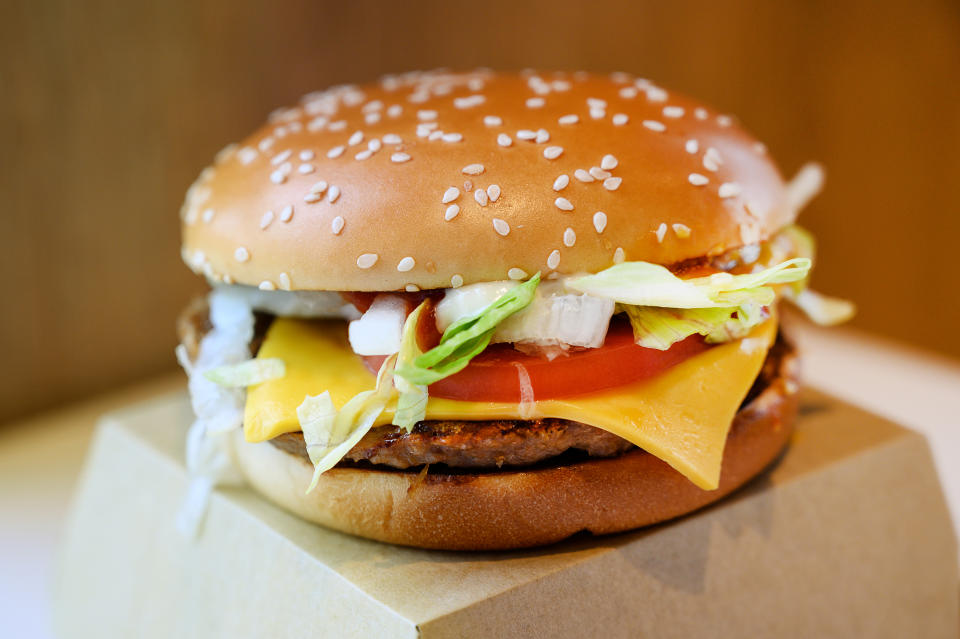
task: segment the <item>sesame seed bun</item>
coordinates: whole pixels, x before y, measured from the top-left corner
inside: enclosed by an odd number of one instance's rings
[[[717,501],[757,475],[779,455],[789,440],[797,407],[795,354],[789,349],[775,360],[776,367],[766,387],[737,413],[726,441],[718,490],[703,491],[658,458],[638,448],[614,458],[600,458],[572,464],[498,472],[446,474],[430,469],[424,476],[416,472],[337,467],[322,474],[316,489],[306,494],[314,469],[308,461],[267,442],[251,444],[237,431],[234,451],[239,467],[255,489],[275,503],[305,519],[344,532],[396,544],[453,550],[487,550],[517,548],[553,543],[583,530],[598,535],[619,532],[675,518]]]
[[[238,145],[228,146],[190,189],[182,211],[184,260],[196,271],[218,281],[292,290],[416,290],[550,273],[596,272],[623,260],[670,264],[714,254],[767,238],[793,219],[780,174],[759,143],[732,120],[690,99],[628,75],[476,73],[419,73],[385,78],[377,84],[335,88],[303,97],[299,105],[273,113],[269,123]]]

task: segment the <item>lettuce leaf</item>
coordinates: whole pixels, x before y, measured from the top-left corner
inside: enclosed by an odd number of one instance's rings
[[[458,372],[487,347],[497,326],[506,319],[530,304],[540,281],[539,271],[529,280],[509,290],[477,314],[457,320],[446,329],[438,345],[409,362],[404,362],[396,368],[395,374],[414,384],[426,386]]]
[[[394,386],[399,394],[396,409],[392,423],[410,432],[415,424],[425,418],[428,395],[427,386],[414,383],[395,373],[393,380]],[[402,331],[400,347],[397,357],[397,368],[410,365],[422,354],[417,342],[418,328],[421,316],[428,302],[422,302],[406,319]]]
[[[795,258],[753,273],[738,275],[719,273],[700,278],[681,279],[662,266],[645,262],[626,262],[609,268],[599,273],[569,280],[567,286],[583,293],[610,299],[622,304],[680,309],[697,309],[731,307],[747,304],[767,305],[773,302],[776,293],[769,285],[795,282],[807,277],[812,261],[807,258]]]
[[[265,358],[261,359],[251,359],[236,364],[224,365],[203,372],[205,378],[223,387],[245,387],[257,384],[273,379],[282,377],[286,374],[284,361],[278,358]]]

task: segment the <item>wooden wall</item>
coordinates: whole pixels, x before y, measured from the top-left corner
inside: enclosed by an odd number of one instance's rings
[[[874,1],[788,0],[617,2],[600,1],[268,2],[264,0],[169,0],[165,2],[117,2],[113,0],[5,0],[0,7],[0,259],[4,293],[0,299],[0,421],[172,368],[173,322],[178,309],[203,286],[179,263],[177,211],[185,188],[219,148],[256,127],[270,109],[330,83],[370,80],[385,72],[436,66],[624,70],[647,76],[739,115],[768,145],[788,174],[809,158],[821,160],[829,169],[828,189],[802,219],[820,237],[822,252],[816,283],[820,289],[855,299],[861,307],[856,325],[960,356],[960,299],[954,273],[960,223],[960,6],[955,0]]]

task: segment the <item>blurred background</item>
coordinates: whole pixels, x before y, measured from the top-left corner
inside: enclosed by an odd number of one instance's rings
[[[960,298],[954,274],[960,223],[960,4],[954,0],[873,1],[797,0],[722,2],[585,1],[271,2],[252,0],[169,0],[165,2],[118,2],[111,0],[4,0],[0,5],[0,267],[4,278],[0,330],[0,422],[174,369],[174,316],[204,285],[179,262],[178,210],[186,188],[219,148],[252,132],[272,109],[332,83],[372,81],[383,73],[438,66],[628,71],[698,97],[725,112],[734,113],[766,143],[788,177],[806,160],[817,159],[828,167],[827,189],[800,220],[820,238],[821,255],[814,285],[821,291],[854,299],[861,309],[854,326],[956,357],[960,355]]]

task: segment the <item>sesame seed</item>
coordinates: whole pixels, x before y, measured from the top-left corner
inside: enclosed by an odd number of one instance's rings
[[[619,92],[620,97],[626,99],[631,99],[635,98],[637,94],[637,90],[633,87],[622,87]]]
[[[366,269],[370,268],[375,265],[378,260],[378,255],[375,253],[365,253],[360,255],[357,259],[356,263],[359,268]]]
[[[601,169],[609,171],[617,167],[618,165],[618,161],[616,157],[610,154],[606,154],[602,159],[600,165]]]
[[[421,290],[420,287],[414,284],[410,283],[405,285],[405,291],[408,292],[417,292]]]
[[[548,256],[547,261],[547,266],[551,269],[555,270],[559,265],[561,256],[559,250],[554,249]]]
[[[373,113],[368,113],[364,115],[365,124],[366,123],[369,125],[375,124],[381,120],[381,114],[375,112]]]
[[[270,160],[273,165],[279,165],[290,157],[292,151],[288,149],[276,155]]]
[[[444,133],[439,130],[435,130],[428,135],[428,140],[434,141],[443,138]]]
[[[258,143],[258,149],[263,152],[265,152],[272,147],[275,141],[272,137],[267,137],[263,139]]]
[[[453,102],[455,107],[459,109],[466,109],[485,103],[486,97],[480,94],[475,94],[470,96],[455,98]]]
[[[719,126],[723,127],[727,127],[731,125],[733,120],[731,116],[725,115],[718,115],[716,119]]]
[[[593,219],[593,224],[595,229],[598,233],[602,233],[606,227],[607,223],[607,217],[605,213],[601,211],[599,211],[594,214]]]
[[[621,113],[617,113],[612,118],[612,123],[616,126],[622,126],[628,123],[629,119],[628,115]]]
[[[643,126],[649,129],[654,131],[661,132],[666,130],[666,126],[661,122],[654,120],[644,120],[642,123]]]
[[[754,151],[758,154],[763,155],[767,153],[767,148],[765,144],[761,142],[756,142],[753,146]]]
[[[603,119],[606,115],[605,109],[599,108],[591,108],[589,111],[591,118],[596,120]]]
[[[471,164],[464,167],[461,172],[467,175],[479,175],[483,173],[485,169],[483,165],[478,163],[479,164]]]
[[[565,174],[562,174],[556,178],[553,184],[553,190],[559,191],[567,187],[569,183],[569,176]]]
[[[280,221],[284,223],[288,223],[292,219],[294,208],[292,205],[286,205],[281,211],[279,217]]]
[[[250,255],[248,249],[242,246],[235,249],[234,256],[237,261],[242,263],[246,262],[250,259]]]
[[[355,155],[355,159],[359,161],[365,160],[372,156],[373,152],[369,149],[366,149],[360,152]]]
[[[600,168],[601,167],[591,167],[589,172],[592,177],[599,180],[604,180],[611,177],[611,173]]]
[[[666,101],[668,96],[666,91],[661,88],[654,86],[648,86],[646,89],[646,95],[648,100],[652,102],[661,102]]]
[[[623,248],[617,247],[614,253],[613,260],[615,264],[619,264],[625,262],[625,253]]]
[[[541,128],[537,132],[535,140],[537,144],[541,144],[545,143],[550,140],[550,136],[549,132],[545,129]]]
[[[307,163],[303,163],[298,166],[298,173],[305,175],[314,172],[315,168],[312,164]]]
[[[589,108],[594,108],[605,109],[607,105],[606,101],[601,99],[589,97],[586,101]]]
[[[562,210],[566,211],[570,211],[574,209],[573,205],[568,199],[561,197],[555,198],[555,203],[556,207]]]
[[[486,191],[481,188],[479,188],[474,191],[474,198],[477,203],[482,207],[486,206],[488,202],[488,197]]]
[[[399,135],[392,133],[388,133],[382,137],[383,144],[393,145],[397,145],[402,143],[402,139]]]
[[[451,284],[453,288],[458,288],[463,285],[463,277],[459,274],[454,274],[451,278]]]
[[[681,239],[685,239],[689,237],[691,233],[691,229],[687,226],[683,224],[677,223],[672,224],[672,228],[677,237]]]
[[[396,152],[391,155],[391,161],[395,163],[403,163],[408,161],[412,158],[409,154],[401,152]]]
[[[685,145],[685,149],[688,153],[693,154],[697,154],[699,147],[698,141],[694,139],[691,139],[686,141]]]
[[[209,208],[203,211],[201,218],[204,224],[208,224],[212,221],[215,215],[215,209]]]
[[[289,163],[286,163],[274,171],[270,175],[270,180],[275,184],[281,184],[285,182],[292,168]]]
[[[442,199],[442,203],[446,204],[452,202],[457,199],[460,195],[460,190],[456,187],[450,186],[444,193]]]
[[[575,124],[579,121],[579,117],[575,114],[568,114],[558,118],[558,123],[562,125],[570,125]]]
[[[582,169],[576,169],[574,173],[574,177],[580,181],[586,183],[594,182],[595,178],[587,171]]]
[[[453,204],[448,206],[445,212],[444,218],[446,221],[450,221],[458,215],[460,211],[460,206]]]
[[[509,279],[514,280],[522,280],[527,278],[528,274],[522,269],[515,267],[508,269],[508,275]]]
[[[310,193],[316,193],[321,194],[326,190],[328,186],[326,181],[321,180],[313,185],[310,189]]]
[[[666,223],[661,223],[655,232],[657,239],[658,243],[662,243],[668,228]]]
[[[402,106],[396,104],[390,106],[387,110],[388,117],[394,118],[399,117],[402,113]]]
[[[546,159],[552,160],[558,158],[563,152],[563,147],[557,146],[549,146],[544,149],[543,154]]]
[[[303,200],[308,203],[314,203],[320,201],[322,198],[322,194],[314,192],[309,192],[304,196]]]
[[[311,161],[316,156],[312,150],[302,150],[299,154],[299,159],[304,162]]]
[[[688,181],[695,186],[701,186],[705,185],[710,181],[707,177],[701,174],[695,173],[690,173],[688,177]]]
[[[718,194],[720,198],[729,198],[738,196],[741,192],[741,188],[738,183],[732,182],[721,184],[718,190]]]
[[[501,187],[497,184],[491,184],[486,191],[490,202],[496,202],[499,198],[501,194]]]
[[[613,191],[618,189],[622,182],[622,178],[618,177],[608,177],[603,182],[603,187],[608,190]]]
[[[335,185],[331,185],[327,193],[327,198],[328,202],[332,204],[339,198],[341,191],[339,187]]]
[[[499,116],[488,115],[483,117],[483,121],[486,126],[491,127],[502,126],[502,120]]]
[[[445,133],[442,137],[443,141],[451,143],[459,142],[463,140],[462,134],[458,133]]]
[[[718,171],[720,166],[723,162],[722,157],[714,147],[709,147],[704,154],[703,163],[704,167],[713,172]]]
[[[238,160],[244,165],[248,165],[256,159],[257,155],[257,151],[250,147],[245,147],[237,153]]]
[[[499,218],[493,218],[492,222],[494,230],[501,236],[507,236],[510,232],[510,227],[508,223],[504,220]]]
[[[526,106],[529,108],[539,108],[544,107],[545,101],[542,97],[533,97],[526,100]]]
[[[422,121],[431,121],[437,119],[437,111],[433,110],[418,110],[417,115],[418,119]]]
[[[684,107],[674,106],[665,106],[662,110],[664,117],[671,118],[679,118],[683,116],[685,112]]]
[[[407,272],[413,269],[415,265],[415,261],[413,257],[407,256],[400,260],[396,267],[399,272]]]
[[[287,291],[291,290],[291,282],[289,274],[285,272],[281,272],[278,278],[280,283],[280,288]]]
[[[339,145],[329,150],[326,154],[328,158],[333,159],[337,158],[341,156],[345,150],[345,146]]]
[[[258,286],[259,290],[272,291],[276,289],[275,285],[272,281],[264,280]]]
[[[519,130],[516,134],[516,138],[523,140],[535,140],[537,136],[537,132],[530,130]]]
[[[348,146],[354,146],[359,144],[364,140],[364,135],[362,131],[357,131],[352,134],[348,140]]]
[[[707,119],[708,115],[707,110],[701,107],[699,107],[694,110],[694,115],[698,120],[703,120]]]
[[[268,210],[262,215],[260,223],[260,228],[265,229],[271,224],[274,219],[274,213],[272,210]]]
[[[375,152],[379,151],[382,146],[381,140],[377,138],[374,138],[369,141],[367,146],[370,151]]]
[[[501,132],[497,137],[497,143],[502,147],[509,147],[512,143],[512,139],[507,135]]]
[[[576,233],[572,228],[568,227],[564,232],[563,237],[563,242],[565,246],[570,247],[574,246],[576,239]]]
[[[345,222],[343,217],[338,215],[332,219],[331,224],[331,230],[334,235],[339,235],[345,226]]]

